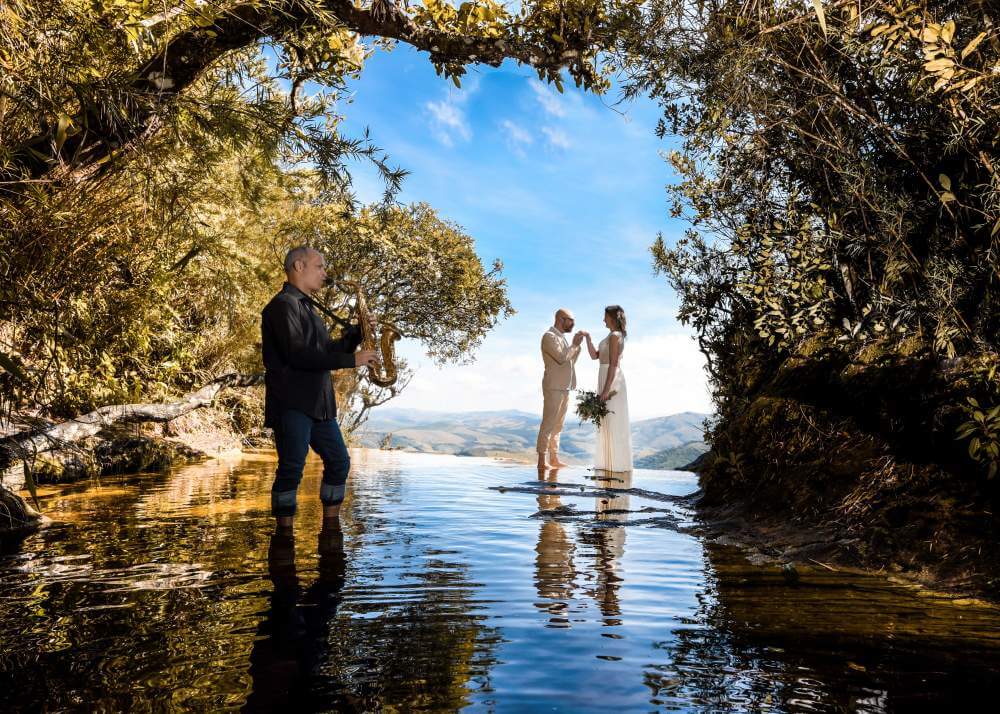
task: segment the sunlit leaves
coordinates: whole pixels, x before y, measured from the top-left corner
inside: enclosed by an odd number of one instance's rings
[[[737,232],[733,244],[733,252],[747,262],[749,269],[736,287],[745,303],[751,306],[755,316],[753,326],[759,336],[771,346],[786,348],[807,334],[830,325],[833,315],[829,276],[832,269],[829,258],[830,243],[807,217],[798,217],[793,209],[782,221],[775,220],[768,225],[747,225]]]
[[[988,33],[984,31],[979,34],[971,40],[969,42],[962,50],[960,54],[960,59],[964,61],[972,52],[974,52],[979,45],[988,35]]]
[[[409,340],[420,341],[428,354],[440,362],[472,360],[475,349],[496,322],[514,312],[508,300],[500,262],[486,268],[477,255],[473,241],[460,227],[443,220],[426,203],[382,211],[365,210],[350,218],[335,210],[306,208],[285,229],[287,236],[314,234],[313,243],[326,252],[328,269],[332,275],[354,279],[364,286],[373,312],[400,328]],[[335,302],[349,297],[337,293],[335,286],[328,298]]]
[[[981,466],[989,479],[994,479],[1000,467],[1000,382],[997,378],[998,363],[994,357],[987,357],[977,363],[973,369],[974,383],[970,386],[982,397],[983,401],[972,396],[968,396],[960,408],[966,419],[958,428],[956,438],[967,443],[967,452],[970,459]]]

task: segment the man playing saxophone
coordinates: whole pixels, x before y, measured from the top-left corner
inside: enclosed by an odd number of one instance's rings
[[[324,466],[320,493],[324,520],[336,520],[346,492],[350,458],[336,419],[336,404],[329,370],[362,367],[378,367],[378,356],[374,350],[355,351],[362,339],[362,328],[353,325],[346,328],[342,337],[332,340],[325,324],[315,310],[311,295],[323,287],[326,277],[324,257],[309,246],[299,246],[289,251],[284,262],[286,281],[281,290],[263,310],[261,315],[262,349],[265,368],[265,426],[273,429],[278,462],[271,500],[277,531],[290,534],[297,505],[296,495],[310,445],[320,455]]]

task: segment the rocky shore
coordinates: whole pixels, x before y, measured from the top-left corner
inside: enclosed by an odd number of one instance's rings
[[[33,469],[34,482],[39,485],[69,483],[108,475],[145,472],[162,472],[180,464],[207,459],[238,455],[244,447],[259,445],[260,435],[239,433],[228,413],[220,409],[206,408],[196,410],[163,424],[116,425],[63,450],[44,453],[36,458]],[[22,468],[9,468],[6,473],[0,492],[0,538],[20,537],[44,525],[45,517],[30,505]]]

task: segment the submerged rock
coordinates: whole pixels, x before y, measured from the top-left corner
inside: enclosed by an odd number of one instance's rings
[[[35,531],[45,522],[45,518],[19,495],[0,486],[0,544],[11,539],[16,540],[24,537]]]

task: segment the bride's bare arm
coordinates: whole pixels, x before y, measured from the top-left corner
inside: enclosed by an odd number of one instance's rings
[[[599,359],[599,351],[594,346],[590,334],[586,332],[586,339],[588,351],[592,360],[596,360]]]
[[[620,335],[612,334],[609,339],[609,365],[605,382],[600,397],[603,401],[607,401],[609,397],[610,386],[614,383],[614,379],[618,368],[620,356],[620,343],[621,339]]]

